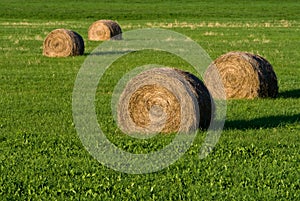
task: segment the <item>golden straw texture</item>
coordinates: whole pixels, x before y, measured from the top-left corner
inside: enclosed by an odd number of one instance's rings
[[[81,36],[77,33],[73,31],[65,29],[57,29],[50,32],[45,39],[43,45],[43,55],[50,57],[65,57],[70,56],[83,55],[84,51],[84,42]]]
[[[258,97],[268,97],[275,98],[278,93],[278,87],[277,78],[272,66],[268,61],[261,56],[245,52],[230,52],[222,55],[218,58],[210,65],[205,73],[204,77],[205,83],[211,94],[215,97],[220,97],[220,83],[217,83],[216,76],[220,76],[223,83],[227,99],[252,99]]]
[[[120,96],[118,104],[118,124],[122,131],[126,133],[142,134],[163,133],[170,133],[174,132],[187,133],[192,132],[199,128],[203,129],[207,129],[210,124],[212,112],[212,103],[209,92],[202,82],[198,78],[191,74],[177,69],[167,68],[152,68],[154,69],[147,70],[133,77],[126,85]]]
[[[117,22],[110,20],[97,20],[99,21],[95,21],[89,28],[88,33],[88,39],[94,41],[101,41],[113,39],[120,40],[122,39],[122,32],[121,28]]]

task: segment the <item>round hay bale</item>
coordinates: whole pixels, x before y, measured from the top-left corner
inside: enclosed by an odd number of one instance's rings
[[[43,55],[50,57],[63,57],[72,56],[83,55],[84,51],[84,42],[82,37],[77,33],[71,30],[63,29],[57,29],[50,32],[45,39],[43,45]]]
[[[278,94],[278,87],[277,78],[272,66],[268,61],[261,56],[245,52],[230,52],[222,55],[218,58],[210,65],[205,73],[204,78],[206,85],[213,97],[220,97],[219,89],[220,84],[216,83],[216,79],[215,78],[217,72],[223,83],[227,99],[252,99],[258,97],[268,97],[275,98]]]
[[[182,133],[189,133],[194,131],[199,128],[202,129],[207,129],[210,124],[212,113],[212,101],[209,92],[203,83],[195,76],[190,73],[176,69],[168,68],[154,68],[145,71],[132,78],[126,85],[120,96],[118,104],[117,115],[119,128],[124,132],[130,134],[138,134],[167,133],[179,132]]]
[[[89,27],[88,34],[88,39],[94,41],[101,41],[113,39],[117,40],[121,40],[122,38],[122,32],[121,28],[117,22],[110,20],[99,20],[92,23],[93,24]]]

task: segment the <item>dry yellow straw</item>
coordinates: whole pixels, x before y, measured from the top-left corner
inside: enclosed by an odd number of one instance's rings
[[[198,78],[191,74],[177,69],[167,68],[154,68],[145,71],[132,78],[127,84],[120,96],[118,106],[118,124],[122,131],[126,133],[144,134],[159,133],[157,132],[166,133],[178,132],[187,133],[192,132],[199,128],[203,129],[207,129],[210,124],[212,113],[212,103],[209,92],[202,82]]]
[[[50,57],[63,57],[81,55],[84,53],[84,42],[81,36],[77,33],[73,31],[65,29],[57,29],[50,32],[45,39],[43,45],[43,55]]]
[[[272,66],[267,60],[262,57],[258,55],[253,54],[244,52],[230,52],[220,56],[214,61],[208,68],[204,76],[205,83],[208,88],[214,97],[218,97],[218,88],[219,86],[216,81],[214,74],[214,67],[219,74],[223,83],[226,94],[226,98],[231,99],[250,99],[258,97],[268,97],[275,98],[278,93],[278,87],[277,78]]]
[[[99,21],[95,21],[89,28],[88,33],[88,39],[94,41],[101,41],[113,39],[118,39],[118,40],[122,39],[122,32],[121,28],[117,22],[110,20],[97,20]]]

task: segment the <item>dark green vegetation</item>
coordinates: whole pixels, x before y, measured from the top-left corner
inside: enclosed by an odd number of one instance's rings
[[[272,0],[264,1],[256,1],[236,0],[225,3],[219,0],[208,0],[198,1],[192,0],[188,1],[182,0],[173,1],[169,0],[165,1],[155,0],[136,1],[126,0],[108,0],[102,1],[88,0],[84,1],[72,0],[63,1],[51,0],[34,1],[18,0],[1,0],[0,16],[10,19],[41,19],[48,20],[85,19],[89,18],[94,19],[98,19],[100,15],[103,18],[123,20],[140,20],[175,19],[191,20],[203,18],[213,20],[220,18],[228,20],[241,20],[245,21],[252,20],[279,20],[283,19],[290,20],[294,20],[299,19],[298,10],[299,12],[299,4],[297,1],[289,0],[282,2]]]
[[[299,15],[300,5],[298,1],[233,1],[225,3],[221,1],[182,1],[157,2],[110,1],[103,2],[93,1],[10,1],[2,0],[0,4],[0,150],[0,200],[158,200],[300,200],[300,158],[299,154],[300,116],[300,36],[300,22]],[[199,133],[194,143],[184,156],[164,170],[152,174],[133,175],[117,172],[99,164],[84,148],[75,130],[72,117],[72,92],[77,73],[86,57],[100,43],[87,41],[87,29],[93,21],[105,18],[117,20],[125,31],[143,27],[160,27],[176,31],[188,36],[200,44],[213,59],[224,53],[233,50],[248,51],[262,55],[272,64],[278,77],[280,90],[278,99],[264,99],[228,101],[227,119],[221,138],[212,153],[205,159],[199,160],[198,155],[205,133]],[[55,28],[68,28],[76,31],[85,38],[86,52],[84,56],[64,58],[47,58],[42,55],[42,43],[47,34]],[[140,143],[136,143],[124,138],[117,130],[114,142],[125,149],[134,152],[143,152],[143,147],[156,149],[169,142],[170,138],[162,137],[162,142],[154,142],[157,138]],[[183,67],[184,63],[174,60],[165,61],[168,55],[159,55],[146,52],[142,60],[136,59],[131,54],[114,65],[128,66],[146,63],[152,58],[159,63]],[[99,108],[99,118],[104,131],[109,131],[110,138],[114,138],[109,106]],[[113,81],[99,86],[97,104],[108,103],[113,87],[108,83],[117,83]],[[121,77],[119,72],[109,71],[106,76]]]

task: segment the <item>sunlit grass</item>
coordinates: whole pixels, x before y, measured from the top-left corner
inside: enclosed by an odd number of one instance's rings
[[[295,1],[287,1],[284,6],[275,1],[263,1],[245,5],[240,1],[228,3],[213,1],[200,1],[152,3],[147,2],[133,3],[124,0],[108,2],[88,1],[83,2],[69,1],[60,4],[53,1],[40,3],[17,1],[9,3],[3,0],[0,4],[0,24],[2,28],[0,37],[0,200],[186,200],[299,200],[300,181],[299,177],[300,89],[300,77],[299,3]],[[101,43],[87,40],[87,31],[90,24],[99,18],[112,18],[117,20],[125,31],[141,28],[158,27],[176,31],[189,37],[202,46],[213,59],[228,51],[237,50],[260,54],[272,64],[277,75],[279,84],[279,95],[277,99],[231,100],[227,102],[227,115],[224,129],[217,145],[207,158],[199,160],[199,152],[206,133],[199,132],[193,144],[183,157],[167,168],[155,173],[136,175],[132,175],[112,170],[101,164],[86,151],[79,138],[74,125],[72,113],[72,93],[77,74],[86,57]],[[192,71],[194,70],[184,62],[167,53],[158,53],[154,51],[145,51],[130,54],[118,60],[105,74],[106,80],[101,81],[97,90],[96,105],[99,124],[113,143],[121,148],[134,153],[145,153],[162,148],[172,140],[172,136],[159,136],[145,141],[133,140],[118,130],[111,115],[110,100],[115,85],[121,77],[135,67],[153,62]],[[63,58],[47,58],[42,55],[43,40],[52,29],[67,28],[75,31],[82,35],[85,41],[85,52],[83,56]]]

